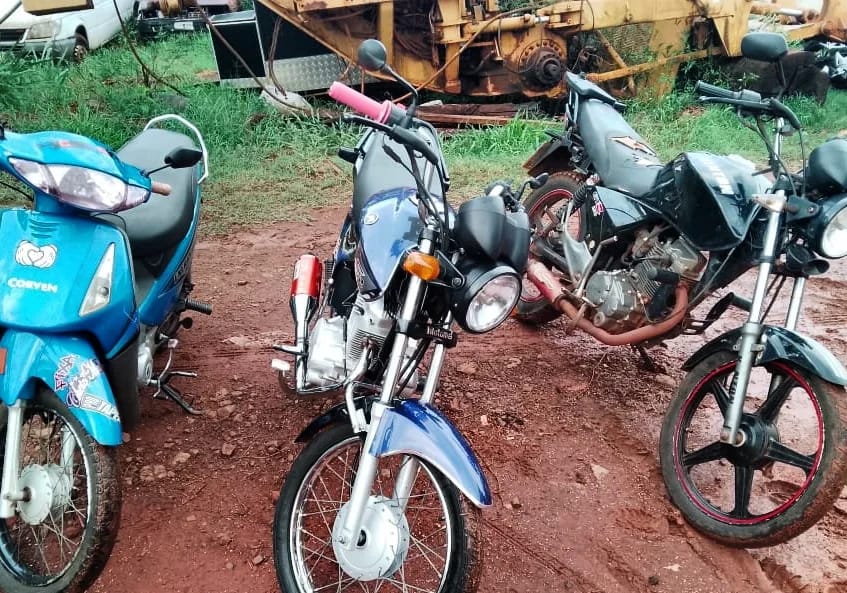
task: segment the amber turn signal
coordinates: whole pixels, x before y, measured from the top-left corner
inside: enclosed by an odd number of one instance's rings
[[[3,375],[5,372],[6,364],[7,352],[6,348],[0,348],[0,375]]]
[[[436,279],[440,273],[440,266],[436,257],[418,252],[411,252],[406,257],[402,266],[405,271],[420,278],[425,281],[430,281]]]

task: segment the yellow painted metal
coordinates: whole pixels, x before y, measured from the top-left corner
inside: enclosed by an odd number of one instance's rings
[[[594,65],[593,79],[605,82],[626,78],[619,91],[631,91],[650,86],[659,91],[674,78],[680,63],[707,55],[739,56],[741,39],[754,20],[770,22],[791,39],[804,39],[823,35],[843,40],[847,26],[847,0],[825,0],[821,12],[795,10],[793,0],[663,0],[563,0],[540,7],[500,10],[506,0],[259,0],[278,15],[313,36],[347,60],[354,61],[357,46],[364,38],[377,37],[386,44],[393,67],[411,82],[431,90],[470,95],[523,94],[527,96],[556,96],[565,91],[560,76],[566,66],[586,55],[568,55],[575,34],[596,32],[595,42],[606,57]],[[638,32],[646,41],[625,47],[608,31]],[[642,79],[637,86],[632,80],[637,73]]]
[[[89,9],[93,8],[93,0],[22,0],[22,6],[25,11],[35,15],[51,14],[79,10]]]

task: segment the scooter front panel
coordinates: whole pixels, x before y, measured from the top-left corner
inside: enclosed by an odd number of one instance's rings
[[[94,335],[103,350],[110,351],[136,320],[132,269],[125,235],[117,228],[83,216],[67,216],[41,213],[20,209],[0,211],[0,325],[41,334],[83,332]],[[81,316],[82,305],[103,258],[111,246],[112,250],[111,281],[101,288],[101,300],[108,300],[101,307]]]

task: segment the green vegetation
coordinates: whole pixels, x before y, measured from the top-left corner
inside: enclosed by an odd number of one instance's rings
[[[248,224],[308,216],[308,207],[346,202],[351,185],[350,166],[335,156],[337,147],[353,145],[359,130],[345,125],[327,125],[314,116],[282,117],[253,91],[240,91],[201,82],[215,68],[207,35],[177,37],[139,47],[139,52],[152,69],[183,94],[161,85],[145,88],[140,68],[122,42],[99,51],[79,66],[21,62],[0,53],[0,119],[17,131],[60,129],[88,135],[116,148],[137,132],[150,117],[168,112],[180,113],[195,123],[204,134],[211,152],[211,178],[206,190],[204,232],[221,233],[235,224]],[[706,150],[720,153],[735,152],[761,162],[764,153],[760,143],[728,109],[698,107],[691,92],[681,91],[652,102],[633,102],[628,121],[668,159],[683,150]],[[546,138],[543,130],[561,127],[560,121],[521,119],[503,127],[454,132],[444,140],[453,183],[453,201],[468,198],[497,178],[522,178],[521,164]],[[788,101],[807,125],[807,150],[847,126],[847,93],[832,91],[825,107],[803,98]],[[795,162],[800,158],[796,139],[786,145],[787,156]],[[12,197],[0,187],[0,200]]]

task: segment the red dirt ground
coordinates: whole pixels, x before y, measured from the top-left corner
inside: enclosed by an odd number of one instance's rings
[[[668,501],[659,471],[656,450],[662,414],[681,376],[680,361],[704,342],[702,337],[680,337],[654,355],[669,375],[646,374],[630,349],[602,347],[584,334],[566,335],[564,325],[556,321],[539,332],[510,320],[490,336],[463,336],[458,347],[449,354],[438,403],[468,437],[483,461],[495,498],[495,506],[484,511],[486,560],[480,591],[487,593],[713,593],[835,593],[847,590],[847,493],[820,523],[788,544],[750,552],[725,548],[693,532]],[[289,223],[199,243],[195,259],[196,296],[215,305],[213,317],[196,317],[194,329],[183,332],[176,367],[199,372],[199,377],[179,384],[207,415],[193,419],[168,403],[145,400],[142,424],[122,449],[125,491],[121,530],[112,558],[93,591],[97,593],[271,593],[278,590],[273,568],[270,533],[275,496],[299,447],[292,442],[299,430],[332,400],[293,401],[282,397],[269,363],[274,354],[269,345],[292,338],[287,296],[291,266],[297,255],[308,250],[324,256],[331,250],[343,210],[334,208],[313,212],[311,222]],[[842,340],[847,298],[847,268],[841,267],[826,279],[812,281],[802,330],[813,334],[847,360],[847,347]],[[707,338],[722,330],[712,327]]]

